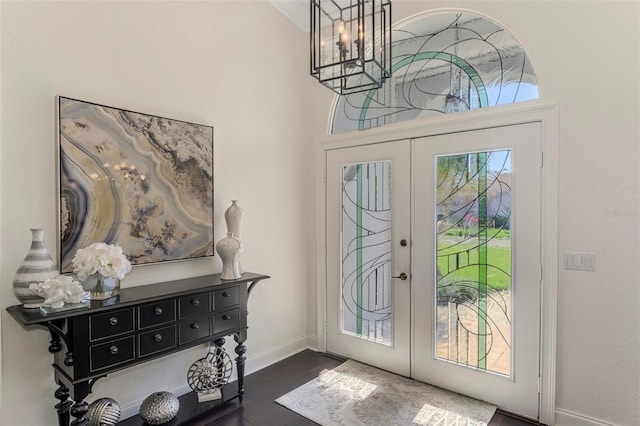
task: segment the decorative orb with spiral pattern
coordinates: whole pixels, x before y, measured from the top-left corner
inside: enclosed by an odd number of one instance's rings
[[[187,374],[188,385],[197,393],[211,393],[228,383],[232,373],[233,367],[232,359],[223,348],[211,345],[209,351],[205,357],[194,362],[190,367]]]
[[[121,411],[119,404],[114,400],[110,398],[101,398],[91,403],[86,414],[86,417],[89,421],[88,426],[113,426],[117,424],[120,417]]]
[[[179,401],[177,397],[171,393],[166,391],[156,392],[148,396],[142,403],[140,407],[139,413],[142,419],[149,425],[160,425],[170,421],[178,414],[179,408]]]

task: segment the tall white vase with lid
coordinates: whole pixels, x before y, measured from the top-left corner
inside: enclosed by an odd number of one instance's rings
[[[240,239],[241,235],[242,221],[243,221],[244,213],[243,209],[237,204],[237,200],[232,200],[232,205],[227,208],[224,215],[228,233],[232,233],[236,238]]]
[[[232,200],[232,204],[225,211],[224,215],[227,228],[227,232],[240,242],[241,240],[241,234],[244,215],[244,210],[238,205],[237,200]],[[238,268],[241,275],[244,271],[240,261],[238,258]]]

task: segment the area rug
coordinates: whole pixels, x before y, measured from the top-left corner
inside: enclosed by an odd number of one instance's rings
[[[323,370],[317,378],[286,394],[275,401],[281,405],[323,426],[406,426],[413,425],[464,426],[487,425],[498,407],[474,399],[434,387],[353,361],[349,360],[332,370]]]

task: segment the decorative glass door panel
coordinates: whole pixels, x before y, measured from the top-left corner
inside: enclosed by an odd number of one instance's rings
[[[379,161],[346,165],[342,169],[342,289],[341,293],[342,307],[342,332],[387,345],[392,344],[391,237],[391,161]]]
[[[436,156],[436,260],[436,302],[435,313],[436,357],[465,366],[509,376],[511,372],[511,271],[512,267],[511,244],[511,150],[503,150],[450,155]]]
[[[410,299],[411,295],[410,276],[410,245],[401,243],[410,239],[410,140],[402,140],[364,146],[329,150],[326,155],[326,195],[327,257],[326,327],[327,351],[406,376],[410,376]],[[404,274],[405,279],[393,278]]]
[[[416,379],[498,405],[508,411],[535,419],[538,415],[538,382],[540,362],[541,213],[541,176],[540,123],[533,122],[415,139],[412,146],[413,193],[412,246],[412,277],[414,322],[412,370]]]

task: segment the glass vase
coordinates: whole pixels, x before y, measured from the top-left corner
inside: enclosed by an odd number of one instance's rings
[[[88,276],[85,280],[81,282],[83,289],[89,293],[89,300],[104,300],[116,296],[120,294],[120,280],[117,278],[105,277],[100,274],[93,274]]]
[[[56,265],[49,255],[44,242],[44,229],[32,228],[32,240],[30,248],[27,254],[21,264],[18,268],[14,277],[13,288],[15,297],[22,303],[24,308],[39,308],[45,300],[29,289],[30,284],[43,282],[49,279],[56,278],[59,274]]]

